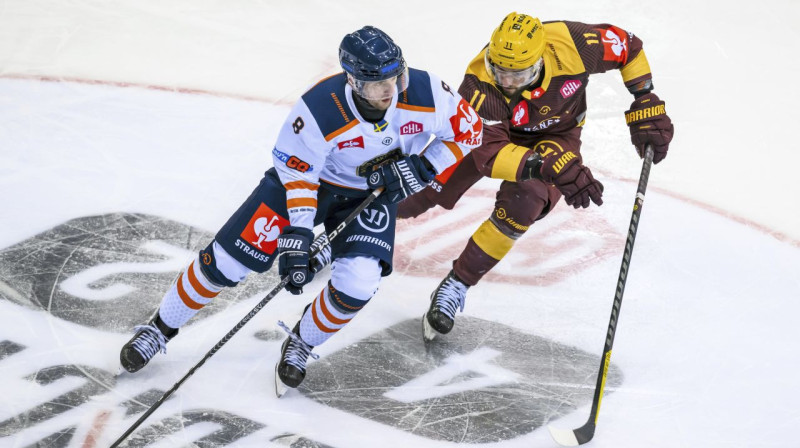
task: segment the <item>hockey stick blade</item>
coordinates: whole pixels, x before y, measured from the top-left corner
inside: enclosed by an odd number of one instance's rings
[[[548,425],[548,429],[552,438],[553,438],[556,443],[562,446],[578,446],[590,441],[593,437],[595,430],[595,426],[592,422],[588,422],[580,428],[573,430],[567,430],[558,428]]]

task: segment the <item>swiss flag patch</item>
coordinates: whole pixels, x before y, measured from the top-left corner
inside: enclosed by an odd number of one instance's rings
[[[339,141],[338,146],[339,150],[356,147],[363,148],[365,147],[363,136],[356,137],[358,138],[340,142]]]
[[[284,227],[288,226],[290,222],[279,215],[270,208],[266,204],[262,203],[253,215],[245,228],[240,235],[250,246],[259,251],[270,255],[275,252],[277,245],[277,239]]]
[[[617,62],[623,64],[627,63],[629,46],[628,35],[625,31],[615,26],[612,26],[606,29],[597,29],[600,34],[604,49],[604,53],[603,60]]]

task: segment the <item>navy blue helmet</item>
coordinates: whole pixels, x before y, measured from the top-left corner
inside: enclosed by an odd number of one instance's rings
[[[401,75],[405,72],[407,67],[401,50],[388,35],[379,29],[371,26],[366,26],[361,29],[345,36],[342,41],[339,48],[339,58],[342,68],[357,81],[380,81]]]

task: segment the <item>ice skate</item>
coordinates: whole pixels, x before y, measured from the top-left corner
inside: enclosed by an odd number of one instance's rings
[[[469,287],[462,282],[452,270],[431,294],[431,304],[428,310],[423,316],[422,320],[423,334],[423,339],[427,342],[431,342],[438,334],[446,334],[450,332],[454,325],[455,314],[458,308],[463,312],[466,294]]]
[[[140,325],[135,327],[135,334],[122,348],[120,352],[120,363],[122,368],[129,372],[133,373],[138,371],[148,364],[151,359],[159,352],[166,353],[166,344],[178,333],[178,329],[173,329],[165,325],[157,315],[148,325]]]
[[[283,322],[278,323],[289,335],[282,345],[280,361],[276,364],[275,375],[275,390],[278,398],[282,397],[289,388],[295,388],[299,386],[304,379],[306,372],[306,364],[309,356],[317,360],[318,355],[312,353],[313,347],[304,342],[299,335],[299,329],[300,324],[299,320],[291,332]]]

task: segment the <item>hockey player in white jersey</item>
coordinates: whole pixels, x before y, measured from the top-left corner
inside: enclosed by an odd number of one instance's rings
[[[401,49],[381,30],[368,26],[345,36],[338,51],[343,72],[320,81],[301,96],[283,125],[272,153],[275,166],[267,171],[260,184],[170,288],[150,324],[136,327],[134,337],[120,350],[121,365],[131,373],[141,369],[178,334],[178,330],[225,287],[234,287],[252,271],[265,272],[277,257],[281,276],[290,276],[285,289],[298,295],[315,274],[311,257],[314,225],[322,224],[330,232],[375,189],[383,186],[384,192],[331,242],[330,251],[321,254],[332,258],[331,279],[310,304],[292,330],[283,345],[276,369],[277,378],[288,387],[297,387],[305,377],[307,359],[315,348],[344,327],[377,291],[381,277],[391,274],[397,203],[427,186],[435,177],[482,143],[482,124],[473,108],[437,76],[407,67]]]

